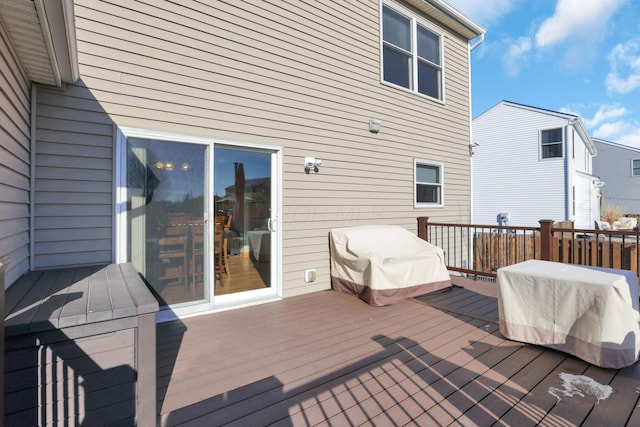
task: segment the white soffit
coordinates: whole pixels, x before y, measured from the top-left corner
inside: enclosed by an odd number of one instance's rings
[[[6,31],[21,64],[29,79],[35,82],[59,87],[63,83],[73,83],[79,78],[73,9],[73,0],[12,0],[10,1],[0,1],[0,23]]]

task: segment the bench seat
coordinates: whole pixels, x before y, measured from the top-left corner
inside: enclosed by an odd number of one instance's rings
[[[156,313],[159,308],[158,303],[131,264],[111,264],[107,265],[30,272],[13,284],[6,292],[5,311],[5,425],[104,425],[108,424],[156,426]]]

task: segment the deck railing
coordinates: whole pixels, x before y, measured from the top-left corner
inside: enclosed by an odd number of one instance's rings
[[[496,278],[496,269],[531,259],[545,260],[566,263],[630,270],[637,275],[640,271],[640,232],[632,231],[577,229],[573,228],[571,223],[554,224],[552,220],[540,220],[540,227],[526,227],[445,223],[429,222],[428,217],[418,217],[418,236],[443,249],[445,253],[445,262],[449,270],[466,274],[475,278],[481,277]]]

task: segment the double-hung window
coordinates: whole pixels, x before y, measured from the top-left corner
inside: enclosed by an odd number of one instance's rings
[[[563,147],[562,128],[543,130],[540,132],[541,150],[541,159],[559,158],[563,158]]]
[[[384,81],[439,100],[443,100],[443,92],[441,35],[431,30],[411,16],[384,4],[382,13],[383,17],[382,22],[383,31],[382,40],[382,72]]]
[[[443,168],[442,164],[438,163],[419,160],[414,160],[415,173],[414,177],[415,183],[415,194],[414,198],[416,207],[426,207],[443,206]]]
[[[640,176],[640,159],[633,159],[632,162],[632,176]]]

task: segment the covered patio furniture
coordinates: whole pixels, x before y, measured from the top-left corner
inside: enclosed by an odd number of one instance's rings
[[[400,226],[386,225],[370,225],[354,227],[332,229],[330,233],[331,281],[333,289],[355,295],[371,305],[376,306],[388,305],[401,300],[450,287],[451,280],[444,262],[443,251]]]
[[[508,339],[545,346],[571,354],[595,365],[606,368],[621,368],[637,362],[640,349],[640,338],[638,302],[638,279],[632,271],[557,263],[548,261],[531,260],[498,269],[497,276],[500,332]]]

